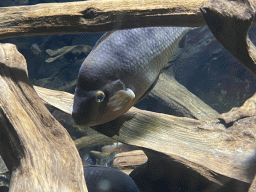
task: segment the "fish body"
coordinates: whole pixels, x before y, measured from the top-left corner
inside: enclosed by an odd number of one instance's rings
[[[87,165],[85,166],[84,167],[84,174],[88,191],[89,192],[139,192],[139,190],[136,184],[131,177],[120,171],[109,167],[98,166],[94,165]]]
[[[161,72],[174,57],[179,52],[181,41],[191,28],[185,27],[147,27],[145,28],[137,28],[107,32],[97,43],[84,61],[79,71],[78,82],[75,92],[72,116],[77,124],[90,126],[105,123],[115,119],[125,113],[135,104],[146,96],[154,86]]]

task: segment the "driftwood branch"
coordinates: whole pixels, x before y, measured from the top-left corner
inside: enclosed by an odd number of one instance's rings
[[[133,150],[135,151],[124,152],[116,154],[113,161],[113,165],[112,166],[128,174],[137,167],[146,162],[148,158],[142,150]]]
[[[0,38],[4,38],[9,37],[25,35],[39,35],[65,33],[94,32],[107,31],[116,28],[127,28],[153,26],[200,26],[206,24],[200,10],[204,1],[192,0],[188,1],[184,0],[183,1],[177,0],[170,1],[166,0],[148,0],[144,1],[128,0],[108,0],[106,1],[85,1],[65,3],[57,3],[41,4],[30,6],[8,7],[0,8]]]
[[[18,51],[14,45],[10,44],[1,44],[0,47],[0,130],[0,154],[12,175],[11,180],[10,191],[87,191],[83,173],[82,162],[74,143],[66,130],[61,125],[50,113],[41,101],[28,78],[26,72],[26,63],[25,59]]]
[[[256,192],[256,175],[253,181],[251,186],[250,187],[248,192]]]
[[[214,118],[219,116],[219,113],[206,104],[200,99],[185,88],[184,86],[177,82],[175,78],[171,68],[161,74],[158,81],[156,85],[150,93],[149,95],[149,99],[157,99],[158,103],[163,105],[159,108],[168,108],[169,111],[160,111],[164,113],[170,114],[170,113],[176,116],[181,116],[186,117],[203,120],[204,119]]]
[[[142,1],[132,0],[107,0],[103,1],[85,1],[65,3],[59,3],[39,4],[30,6],[8,7],[0,8],[0,38],[4,38],[25,35],[42,35],[85,32],[93,32],[108,31],[114,29],[120,29],[136,27],[159,26],[201,26],[206,24],[201,11],[202,8],[211,6],[212,1],[210,0],[155,0],[146,0]],[[255,4],[255,0],[250,0],[251,4]],[[241,7],[243,3],[238,2]]]
[[[255,115],[255,103],[256,95],[250,99],[240,108],[234,109],[230,112],[215,119],[203,120],[202,121],[151,112],[133,108],[127,112],[121,122],[110,123],[97,126],[95,129],[107,135],[112,134],[112,138],[121,142],[150,149],[163,153],[180,162],[191,167],[209,179],[215,180],[212,173],[216,173],[245,182],[251,183],[256,171],[254,168],[255,160],[255,127],[254,123]],[[118,131],[116,128],[117,123],[122,125]],[[73,97],[73,95],[66,93],[64,97]],[[50,105],[54,105],[60,101],[57,99]],[[240,111],[238,116],[235,111]],[[50,93],[52,90],[44,90]],[[43,97],[43,99],[48,99]]]
[[[166,0],[147,0],[143,1],[129,0],[106,0],[104,1],[89,1],[65,3],[61,3],[39,4],[31,6],[21,6],[0,8],[0,38],[4,38],[25,35],[38,35],[89,32],[94,32],[107,31],[115,29],[124,29],[136,27],[161,26],[201,26],[207,24],[215,36],[223,45],[228,50],[242,63],[256,75],[256,69],[255,64],[256,60],[255,47],[251,41],[247,41],[247,36],[250,26],[255,24],[255,10],[256,0],[248,0],[244,1],[240,0],[235,1],[221,0],[174,0],[170,1]]]
[[[255,24],[255,1],[227,1],[209,0],[171,1],[161,0],[155,1],[151,0],[143,1],[110,0],[106,1],[97,1],[77,2],[61,4],[42,4],[31,6],[0,8],[0,38],[12,37],[23,35],[37,35],[84,32],[95,32],[136,27],[157,26],[199,26],[207,24],[215,36],[232,54],[252,71],[256,73],[255,63],[256,59],[255,47],[247,37],[247,33],[251,25]],[[121,142],[158,151],[194,169],[209,179],[216,180],[212,175],[213,172],[245,182],[251,183],[256,173],[255,164],[255,95],[240,108],[232,110],[228,113],[211,120],[195,120],[139,110],[134,108],[127,112],[123,117],[112,122],[94,127],[97,130]],[[6,48],[2,45],[2,62],[0,83],[1,121],[1,154],[9,169],[13,172],[11,190],[32,191],[38,186],[48,187],[50,191],[58,190],[85,191],[85,183],[82,174],[81,160],[78,160],[78,154],[71,139],[59,124],[46,111],[26,77],[24,63],[18,55],[13,60],[9,54],[13,48]],[[49,95],[41,94],[47,102],[71,114],[73,98],[69,96],[63,100],[64,94],[55,99],[54,92]],[[65,175],[74,175],[73,181],[66,181]],[[16,72],[13,63],[22,68],[22,72]],[[25,174],[19,174],[21,170],[28,167],[29,172]],[[46,173],[45,167],[56,176],[41,174]],[[43,181],[55,181],[59,179],[57,183],[43,183]],[[194,114],[197,110],[186,110]],[[63,165],[60,159],[69,164]],[[53,140],[52,143],[47,142],[49,138]],[[255,181],[250,190],[254,189]],[[58,105],[59,101],[65,105]],[[42,183],[33,182],[33,179]],[[56,166],[61,170],[55,170]],[[117,130],[116,124],[120,125]]]
[[[91,147],[102,145],[107,145],[112,144],[116,141],[102,134],[93,134],[93,135],[81,137],[82,138],[77,139],[74,141],[77,148],[80,149],[86,147],[86,148]]]
[[[4,38],[25,35],[38,35],[71,33],[108,31],[114,29],[124,29],[136,27],[161,26],[201,26],[207,24],[215,36],[224,46],[228,50],[240,61],[256,75],[256,70],[255,63],[256,59],[255,48],[251,41],[247,41],[247,36],[250,26],[255,24],[255,10],[256,0],[248,0],[244,1],[240,0],[235,1],[221,0],[174,0],[170,1],[166,0],[147,0],[143,1],[127,0],[107,0],[105,1],[89,1],[65,3],[59,3],[41,4],[30,6],[8,7],[0,8],[0,38]]]

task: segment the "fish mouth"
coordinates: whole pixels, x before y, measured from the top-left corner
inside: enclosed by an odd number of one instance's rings
[[[83,103],[77,102],[79,103],[74,103],[73,107],[72,116],[72,117],[74,121],[77,125],[86,126],[90,123],[91,119],[90,113],[89,109],[87,105],[84,105],[88,102]]]
[[[83,117],[78,113],[74,112],[72,112],[72,117],[74,121],[77,125],[83,126],[87,126],[89,124],[89,120],[88,120]]]
[[[76,113],[72,113],[72,117],[75,123],[80,126],[94,126],[105,123],[105,122],[98,121],[94,121],[90,119],[87,119],[83,117]]]

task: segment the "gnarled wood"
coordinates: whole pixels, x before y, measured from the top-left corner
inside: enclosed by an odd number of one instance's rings
[[[86,148],[91,147],[102,145],[105,145],[112,144],[116,141],[104,135],[100,134],[92,134],[94,135],[85,136],[75,140],[76,141],[74,141],[77,148],[78,149],[80,149],[86,147]]]
[[[253,181],[251,186],[250,187],[248,192],[256,192],[256,175]]]
[[[64,3],[59,3],[41,4],[30,6],[8,7],[0,8],[0,38],[4,38],[25,35],[41,35],[86,32],[93,32],[108,31],[114,29],[124,29],[136,27],[159,26],[201,26],[207,24],[210,28],[218,40],[240,61],[255,74],[256,70],[255,64],[256,58],[256,48],[249,39],[247,43],[247,33],[251,25],[255,25],[255,10],[256,0],[239,0],[235,1],[221,0],[174,0],[170,1],[166,0],[146,0],[142,1],[130,0],[106,0],[104,1],[92,1]]]
[[[219,113],[206,104],[200,99],[189,91],[182,85],[175,80],[174,75],[171,68],[161,74],[158,81],[156,85],[150,93],[149,96],[151,99],[155,99],[163,105],[159,108],[170,108],[167,110],[171,111],[171,114],[174,114],[177,116],[181,116],[188,117],[201,120],[218,117]],[[168,111],[164,111],[164,113],[170,114]]]
[[[183,117],[183,118],[169,115],[140,110],[133,107],[124,115],[121,122],[112,122],[93,127],[98,131],[112,136],[112,138],[121,142],[154,150],[165,154],[176,160],[192,168],[209,179],[217,182],[213,173],[218,173],[222,175],[236,179],[244,182],[251,183],[256,172],[255,167],[255,137],[256,127],[254,123],[256,116],[250,116],[241,118],[228,126],[223,122],[222,117],[208,120],[195,120]],[[241,110],[248,111],[253,111],[255,106],[256,95],[255,95],[245,103]],[[236,116],[232,109],[226,116]],[[58,97],[53,103],[49,103],[54,106],[59,102]],[[115,123],[119,123],[122,125],[118,131]],[[70,94],[66,93],[63,97],[74,97]],[[50,94],[52,90],[44,90]],[[55,90],[52,94],[54,96]]]
[[[65,129],[61,126],[59,122],[55,120],[41,101],[28,78],[26,72],[26,62],[24,58],[18,51],[14,45],[10,44],[0,44],[0,128],[0,147],[0,153],[10,172],[12,172],[10,191],[87,191],[83,173],[82,162],[73,141]]]
[[[205,3],[202,9],[203,16],[207,24],[214,35],[227,50],[234,56],[243,64],[255,74],[256,74],[256,48],[253,44],[248,37],[248,32],[252,24],[255,17],[255,8],[251,2],[242,0],[232,1],[214,0]]]
[[[143,1],[127,0],[107,0],[105,1],[91,1],[81,2],[61,3],[41,4],[30,6],[8,7],[0,8],[0,38],[12,37],[23,35],[39,35],[65,33],[92,32],[106,31],[114,29],[123,29],[135,27],[160,26],[199,26],[207,24],[216,37],[224,46],[228,50],[249,69],[255,74],[256,70],[255,64],[256,58],[256,48],[251,41],[246,37],[250,26],[255,24],[255,10],[256,0],[239,0],[235,1],[221,0],[174,0],[170,1],[166,0],[147,0]]]
[[[135,151],[125,152],[119,153],[115,155],[113,162],[113,167],[118,169],[126,173],[127,174],[131,174],[129,173],[135,169],[135,168],[144,163],[147,161],[147,157],[143,151],[141,150],[133,150]]]
[[[198,26],[205,25],[200,9],[203,4],[203,0],[174,0],[146,0],[142,1],[130,0],[107,0],[105,1],[85,1],[65,3],[57,3],[41,4],[30,6],[8,7],[0,8],[0,38],[4,38],[9,37],[25,35],[41,35],[63,33],[93,32],[106,31],[116,28],[119,29],[136,27],[157,26]]]
[[[120,29],[136,27],[157,26],[201,26],[206,24],[204,20],[200,9],[210,4],[212,0],[174,0],[170,1],[166,0],[146,0],[142,1],[130,0],[104,0],[102,1],[86,1],[63,3],[57,3],[41,4],[30,6],[8,7],[0,8],[0,38],[10,37],[24,35],[40,35],[62,33],[95,32],[112,30],[113,28]],[[255,4],[255,0],[250,0],[251,4]]]

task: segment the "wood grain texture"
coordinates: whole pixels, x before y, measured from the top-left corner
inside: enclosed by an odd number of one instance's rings
[[[250,28],[253,23],[255,12],[255,4],[249,1],[239,0],[235,1],[212,0],[203,5],[202,11],[204,18],[207,24],[211,31],[219,42],[237,59],[249,69],[255,76],[256,72],[256,48],[248,37],[248,32]]]
[[[248,192],[256,192],[256,175],[250,187]]]
[[[41,101],[28,78],[26,72],[26,63],[25,59],[18,51],[15,45],[9,44],[0,44],[0,104],[1,108],[0,113],[0,130],[1,134],[0,139],[1,145],[0,152],[8,168],[12,173],[10,191],[87,191],[83,173],[82,162],[74,143],[68,133],[54,117],[50,113]]]
[[[120,123],[122,126],[116,129],[116,124],[112,122],[94,127],[97,130],[104,134],[115,133],[112,138],[121,142],[154,150],[165,154],[187,166],[192,168],[209,179],[216,181],[213,174],[219,174],[245,182],[251,183],[254,177],[256,171],[254,166],[255,162],[255,137],[256,128],[255,124],[256,118],[253,114],[255,106],[256,95],[255,95],[245,103],[240,110],[252,112],[241,118],[230,119],[231,124],[224,123],[224,116],[233,117],[237,117],[235,110],[232,110],[219,118],[214,118],[206,120],[196,120],[184,117],[177,117],[169,115],[140,110],[133,107],[123,116],[125,120]],[[49,104],[54,105],[60,101],[57,97],[55,102]],[[72,94],[66,94],[62,96],[72,97]],[[44,90],[50,93],[52,90]]]
[[[77,148],[78,149],[80,149],[86,147],[86,148],[91,147],[103,145],[107,145],[112,144],[116,141],[104,135],[100,134],[92,134],[94,135],[85,136],[75,140],[76,141],[74,141]]]
[[[0,8],[0,38],[4,38],[25,35],[42,35],[85,32],[95,32],[106,31],[114,29],[120,29],[136,27],[157,26],[198,26],[205,25],[200,9],[203,4],[203,0],[174,0],[170,1],[166,0],[145,0],[141,1],[131,0],[103,0],[99,1],[86,1],[63,3],[56,3],[40,4],[29,6],[5,7]]]
[[[40,4],[29,6],[6,7],[0,8],[0,38],[4,38],[25,35],[38,35],[71,33],[86,32],[95,32],[106,31],[114,29],[120,29],[136,27],[157,26],[201,26],[206,24],[204,20],[200,9],[211,4],[212,0],[174,0],[170,1],[166,0],[144,0],[140,1],[132,0],[105,0],[95,1],[86,1],[63,3],[58,3]],[[249,0],[250,4],[254,5],[256,0]],[[256,24],[254,20],[252,24]]]
[[[137,167],[146,162],[147,162],[147,158],[148,159],[144,152],[141,150],[133,150],[135,151],[124,152],[116,154],[113,161],[113,167],[118,169],[126,173],[126,174],[130,174],[130,172],[134,170]]]
[[[219,113],[206,104],[200,99],[185,88],[184,86],[177,82],[175,78],[171,68],[170,68],[161,74],[156,85],[150,93],[149,96],[155,99],[164,106],[168,107],[173,113],[172,114],[176,113],[180,116],[182,116],[201,120],[206,119],[219,117]]]

